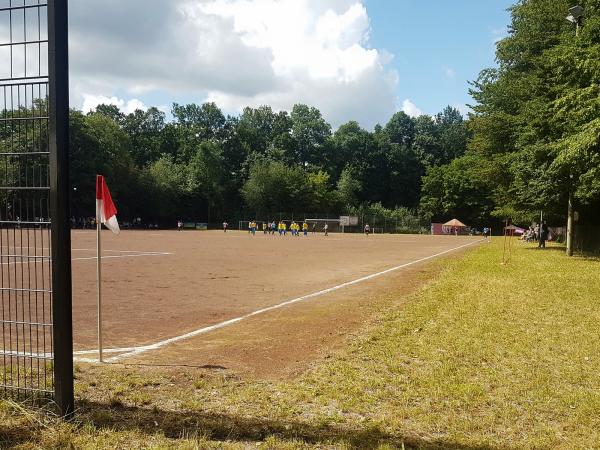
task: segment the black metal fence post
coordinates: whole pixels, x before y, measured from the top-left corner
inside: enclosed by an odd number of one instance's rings
[[[69,228],[68,109],[67,0],[0,0],[0,28],[5,30],[0,36],[0,186],[0,395],[35,401],[55,400],[62,415],[68,417],[73,413],[71,278],[70,232]]]
[[[62,416],[70,417],[74,412],[72,310],[71,255],[69,208],[70,183],[69,178],[69,90],[68,39],[68,0],[48,0],[49,80],[49,118],[50,187],[51,238],[52,252],[53,320],[55,400]]]

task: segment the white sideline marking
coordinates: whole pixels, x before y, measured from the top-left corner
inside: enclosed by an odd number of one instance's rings
[[[103,353],[121,353],[134,351],[137,347],[127,347],[125,348],[121,348],[103,349]],[[76,355],[86,355],[96,353],[98,353],[98,349],[93,349],[95,350],[88,350],[74,351],[73,354]]]
[[[133,257],[156,256],[164,256],[171,255],[174,253],[164,252],[149,252],[145,253],[131,254],[118,255],[102,256],[101,259],[129,258]],[[97,257],[93,256],[94,257],[82,257],[72,258],[72,261],[91,260],[97,260]]]
[[[105,361],[110,362],[116,362],[126,358],[139,355],[162,347],[225,327],[242,321],[251,317],[282,308],[289,305],[326,294],[343,288],[376,278],[394,271],[399,270],[418,263],[426,261],[463,248],[482,242],[478,240],[416,260],[394,267],[329,288],[312,293],[265,308],[260,309],[236,318],[198,329],[188,333],[174,337],[148,345],[135,347],[132,350],[110,358]],[[120,353],[115,349],[108,349],[104,352],[113,353]],[[84,353],[79,352],[79,354],[88,354],[97,352],[97,350]]]
[[[101,259],[129,258],[134,257],[157,256],[166,256],[173,255],[173,253],[165,252],[147,252],[144,253],[116,255],[102,256]],[[93,260],[97,260],[96,255],[91,257],[76,257],[71,259],[72,261]],[[27,265],[29,263],[26,261],[14,261],[12,262],[4,262],[0,264],[1,265],[16,265],[23,264]],[[15,259],[21,256],[34,256],[32,255],[19,255],[15,256],[5,257],[9,259]],[[45,256],[49,259],[49,255],[37,255],[40,256]]]
[[[161,252],[137,250],[120,250],[102,249],[102,252],[119,253],[161,253]],[[70,250],[75,251],[92,251],[96,252],[98,250],[95,248],[91,249],[85,248],[73,248]]]

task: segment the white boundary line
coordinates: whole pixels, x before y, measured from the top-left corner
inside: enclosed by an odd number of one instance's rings
[[[102,249],[102,252],[119,253],[145,253],[143,254],[150,253],[162,253],[164,252],[159,252],[147,250],[148,251],[138,250],[120,250]],[[97,250],[96,248],[92,249],[84,248],[73,248],[70,250],[75,251],[92,251],[96,252]]]
[[[116,255],[102,256],[101,259],[129,258],[133,257],[156,256],[166,256],[171,255],[174,253],[164,252],[149,252],[145,253],[131,254]],[[97,260],[97,257],[93,256],[94,257],[80,257],[72,258],[72,261],[91,260]]]
[[[130,258],[135,257],[158,256],[166,256],[173,255],[173,253],[165,252],[145,252],[147,253],[130,254],[116,255],[102,256],[101,259]],[[71,259],[71,261],[98,260],[96,256],[91,257],[76,257]],[[28,261],[16,261],[10,262],[1,262],[0,265],[13,265],[28,264]],[[13,258],[15,259],[20,257],[20,255],[15,256],[5,257],[10,259]],[[49,258],[49,255],[43,255],[48,258]],[[24,256],[29,256],[27,255],[21,255]]]
[[[397,266],[363,277],[328,288],[271,306],[257,310],[239,317],[195,330],[190,332],[148,345],[136,347],[132,349],[108,349],[103,351],[110,353],[119,353],[119,350],[131,350],[105,360],[110,363],[115,362],[151,351],[156,350],[171,344],[219,329],[226,327],[258,315],[285,307],[289,305],[320,296],[353,285],[379,277],[384,275],[446,254],[481,242],[481,239],[451,249]],[[88,352],[79,352],[76,354],[90,354],[98,351],[97,350]],[[89,359],[84,359],[89,362]]]

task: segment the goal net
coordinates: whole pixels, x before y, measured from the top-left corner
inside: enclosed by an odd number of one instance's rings
[[[249,231],[250,229],[250,225],[251,221],[239,221],[238,229],[244,231]],[[256,223],[257,227],[256,226],[257,231],[262,231],[263,227],[263,223],[264,224],[268,227],[269,222],[257,220],[253,222]]]

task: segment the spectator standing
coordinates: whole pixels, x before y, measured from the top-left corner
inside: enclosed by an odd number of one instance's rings
[[[548,237],[548,227],[545,221],[544,221],[540,228],[539,233],[539,243],[538,247],[541,248],[545,248],[545,243]]]

